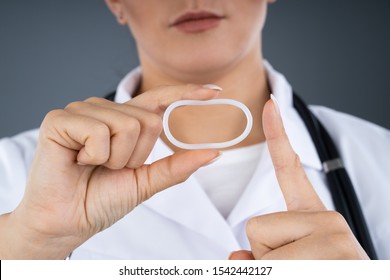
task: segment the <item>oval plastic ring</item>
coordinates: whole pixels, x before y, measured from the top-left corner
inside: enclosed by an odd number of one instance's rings
[[[212,100],[203,101],[195,100],[180,100],[173,103],[167,108],[164,114],[163,119],[163,128],[166,135],[169,141],[174,145],[180,148],[189,150],[200,149],[217,149],[226,148],[237,144],[246,138],[250,132],[252,127],[253,121],[252,115],[247,107],[242,103],[238,101],[230,99],[214,99]],[[178,140],[174,137],[170,131],[168,122],[171,112],[175,109],[182,106],[189,106],[212,105],[219,105],[222,104],[231,105],[238,108],[243,111],[246,117],[247,121],[246,127],[241,135],[229,141],[224,142],[208,143],[190,144],[182,142]]]

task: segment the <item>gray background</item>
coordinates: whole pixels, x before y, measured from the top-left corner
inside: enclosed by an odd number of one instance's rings
[[[0,0],[0,137],[9,136],[24,130],[39,126],[46,112],[56,108],[62,108],[71,101],[81,100],[91,96],[103,96],[114,89],[121,78],[138,63],[134,43],[127,29],[119,26],[106,8],[103,0]],[[390,129],[389,105],[390,55],[390,0],[384,0],[296,0],[292,1],[280,0],[270,6],[264,37],[264,54],[274,67],[286,75],[293,86],[309,103],[325,105],[360,117]]]

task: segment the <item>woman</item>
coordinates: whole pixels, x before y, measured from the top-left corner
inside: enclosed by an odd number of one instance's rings
[[[105,0],[120,24],[129,26],[137,43],[141,67],[128,74],[119,85],[113,102],[98,97],[69,104],[65,109],[49,112],[38,131],[29,132],[1,142],[1,171],[5,178],[1,190],[1,210],[0,259],[13,258],[94,258],[165,259],[219,259],[223,258],[240,259],[368,259],[367,255],[355,238],[345,221],[334,209],[314,146],[302,121],[292,107],[292,90],[286,80],[263,60],[259,36],[264,24],[268,0],[226,1],[222,0],[196,1],[171,0],[165,1]],[[380,258],[390,258],[390,247],[387,243],[390,226],[388,219],[378,216],[378,212],[390,213],[388,201],[390,190],[385,184],[389,168],[385,163],[389,151],[373,156],[369,147],[386,147],[389,143],[389,132],[357,119],[323,108],[312,108],[330,130],[340,147],[347,168],[351,171]],[[162,116],[169,105],[178,100],[206,100],[219,98],[237,99],[248,107],[253,117],[253,127],[247,138],[239,144],[225,151],[213,150],[183,151],[170,144],[162,130]],[[221,106],[179,108],[170,118],[170,128],[181,141],[191,143],[232,139],[243,130],[242,112]],[[382,169],[373,169],[369,179],[360,172],[373,158]],[[24,171],[29,174],[27,178],[19,176]],[[270,93],[279,101],[270,100]],[[363,147],[358,157],[355,152]]]

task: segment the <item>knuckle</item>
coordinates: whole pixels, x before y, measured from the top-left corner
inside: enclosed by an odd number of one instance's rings
[[[337,254],[333,256],[336,259],[354,259],[365,258],[364,251],[363,252],[358,242],[354,236],[346,221],[343,216],[339,213],[335,211],[323,211],[315,213],[314,219],[318,225],[318,232],[319,236],[322,236],[323,243],[327,245],[328,248],[337,248],[337,250],[332,251]]]
[[[89,163],[96,165],[100,165],[106,163],[108,159],[108,155],[97,151],[89,151],[88,155],[89,157]]]
[[[118,170],[122,169],[126,166],[126,162],[118,161],[119,160],[114,160],[111,158],[103,165],[106,167],[113,170]]]
[[[60,109],[56,109],[51,111],[46,114],[40,126],[40,140],[45,139],[45,137],[53,132],[53,128],[58,121],[58,120],[62,118],[66,113],[64,110]],[[57,130],[55,129],[54,129],[55,132]]]
[[[130,160],[126,165],[127,168],[134,169],[141,167],[143,164],[144,163],[137,160]]]
[[[54,121],[59,117],[64,115],[64,110],[58,109],[54,110],[53,110],[47,113],[45,117],[43,122],[45,123]]]
[[[180,99],[187,99],[188,95],[192,96],[192,93],[201,90],[207,90],[206,88],[202,87],[201,86],[196,84],[195,84],[190,83],[186,84],[181,88],[179,92],[180,92]]]
[[[109,151],[110,133],[110,129],[103,123],[97,122],[92,124],[91,124],[89,128],[91,132],[89,137],[85,141],[85,146],[91,148],[88,148],[88,155],[91,161],[96,164],[101,164],[107,161],[109,156]]]
[[[98,103],[102,103],[106,101],[104,98],[96,97],[90,97],[86,99],[85,100],[84,102],[90,103],[94,103],[94,104]]]
[[[141,125],[137,119],[130,117],[126,117],[122,118],[118,118],[115,122],[114,126],[112,129],[112,134],[117,138],[122,140],[119,141],[129,141],[129,139],[136,140],[138,137],[140,133],[141,129]]]
[[[150,114],[152,115],[148,116],[148,120],[146,126],[147,131],[151,134],[155,136],[160,134],[162,130],[162,121],[160,117],[154,114]]]
[[[314,215],[313,220],[319,227],[317,228],[325,228],[334,233],[348,233],[350,230],[348,225],[346,221],[342,215],[339,212],[335,211],[330,211],[329,210],[325,211],[313,212],[312,215]]]
[[[294,153],[290,155],[285,159],[283,160],[284,155],[282,155],[276,160],[275,169],[278,171],[282,171],[286,169],[292,168],[295,169],[299,169],[303,166],[301,164],[300,157],[295,153]]]
[[[76,102],[72,102],[68,104],[65,108],[66,111],[76,111],[83,107],[85,105],[84,102],[80,101],[74,101]]]
[[[258,217],[253,217],[248,220],[246,224],[246,232],[248,236],[249,237],[255,236],[254,235],[256,230],[259,225],[259,221]]]
[[[133,138],[136,134],[138,138],[138,136],[141,130],[141,126],[138,120],[133,118],[128,118],[128,119],[124,121],[123,127],[123,131],[122,132],[127,136],[125,137]]]
[[[294,153],[292,157],[291,164],[293,168],[298,169],[302,168],[302,166],[300,158],[298,154]]]
[[[105,124],[101,122],[96,122],[92,124],[90,124],[90,128],[91,134],[95,139],[109,140],[110,138],[110,131],[109,127]]]
[[[199,85],[198,85],[191,83],[186,83],[188,84],[184,85],[185,89],[189,91],[195,90],[195,89],[199,88]]]
[[[335,211],[326,211],[327,213],[328,218],[329,222],[334,229],[348,229],[348,226],[346,221],[342,215],[339,212]]]

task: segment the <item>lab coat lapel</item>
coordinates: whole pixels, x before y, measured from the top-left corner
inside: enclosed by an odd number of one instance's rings
[[[196,232],[204,236],[219,245],[230,250],[236,250],[240,247],[231,229],[225,220],[211,202],[199,184],[194,177],[190,177],[187,181],[163,191],[143,203],[147,207],[153,210],[160,215],[177,223],[188,230]],[[171,154],[173,152],[159,139],[148,161],[152,162]]]

